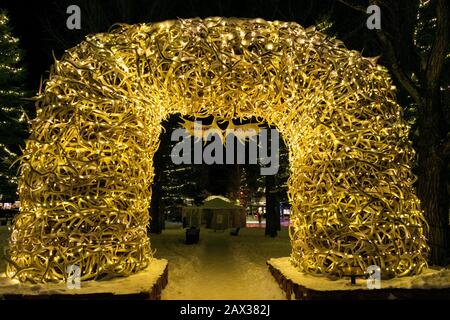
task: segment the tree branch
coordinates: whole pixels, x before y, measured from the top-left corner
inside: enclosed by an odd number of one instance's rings
[[[382,30],[377,30],[377,36],[384,49],[385,57],[390,65],[392,72],[397,79],[400,83],[411,96],[420,107],[423,103],[423,100],[419,91],[419,90],[413,82],[404,72],[400,67],[397,58],[393,44]]]
[[[387,36],[383,30],[377,30],[377,36],[379,40],[382,45],[385,57],[390,66],[391,71],[399,82],[405,89],[413,99],[419,106],[423,105],[423,100],[420,93],[418,88],[414,83],[400,67],[398,61],[397,55],[394,46],[390,40]],[[337,0],[338,2],[343,4],[355,10],[362,12],[366,15],[366,8],[363,6],[355,5],[346,0]]]
[[[446,138],[441,144],[441,154],[442,154],[444,158],[450,158],[450,134],[448,134]]]
[[[343,4],[357,11],[363,12],[364,14],[368,13],[366,12],[367,8],[366,7],[358,5],[355,5],[347,1],[343,0],[337,0],[338,2]]]
[[[450,27],[448,14],[449,10],[448,0],[437,0],[436,9],[437,26],[433,44],[427,61],[425,74],[427,82],[427,89],[431,92],[439,89],[439,81],[442,71],[448,46],[449,46],[449,29]]]

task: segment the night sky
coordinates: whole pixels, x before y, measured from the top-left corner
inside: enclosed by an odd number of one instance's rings
[[[380,2],[382,30],[371,30],[366,26],[368,0],[346,0],[347,6],[339,0],[49,0],[0,0],[0,9],[8,10],[13,35],[19,38],[26,75],[25,86],[31,96],[37,93],[41,82],[47,79],[54,59],[60,60],[65,51],[81,43],[87,35],[109,31],[117,24],[153,23],[177,18],[235,17],[298,22],[304,29],[314,25],[324,35],[341,40],[349,51],[341,50],[335,55],[325,53],[329,45],[309,59],[308,46],[294,47],[298,58],[288,78],[274,77],[278,83],[262,88],[270,94],[253,97],[254,114],[261,112],[269,124],[279,125],[290,150],[270,146],[271,155],[276,148],[284,152],[285,176],[272,174],[260,179],[254,167],[216,165],[178,174],[169,158],[171,144],[164,142],[171,132],[160,136],[161,147],[152,159],[140,158],[156,151],[154,140],[159,131],[158,121],[174,111],[187,113],[185,96],[204,97],[204,90],[161,89],[180,108],[152,108],[144,120],[138,122],[145,100],[130,103],[123,109],[120,100],[95,92],[90,77],[83,77],[74,87],[76,98],[92,101],[85,106],[52,92],[44,96],[47,109],[32,127],[33,133],[22,161],[20,193],[24,220],[17,220],[8,252],[10,271],[28,281],[61,280],[66,266],[74,261],[87,262],[89,279],[99,277],[137,272],[147,258],[146,213],[147,199],[153,197],[149,210],[153,222],[151,232],[161,233],[169,207],[181,218],[180,203],[188,198],[198,203],[211,194],[228,196],[232,201],[244,199],[254,213],[252,201],[265,198],[265,235],[275,237],[281,231],[280,204],[290,200],[293,225],[290,234],[292,241],[292,261],[303,271],[340,277],[358,274],[370,262],[382,266],[387,277],[419,274],[427,259],[431,266],[448,266],[449,240],[448,224],[449,122],[448,35],[445,30],[447,2],[437,1],[419,8],[418,1],[396,0]],[[227,246],[208,252],[222,269],[222,258],[231,261],[234,254],[238,271],[243,257],[255,254],[234,252]],[[228,95],[212,100],[214,115],[226,114],[242,118],[250,110],[229,112]],[[221,76],[219,81],[234,94],[240,90],[239,101],[246,99],[246,84],[239,88],[239,73],[237,78]],[[81,30],[69,30],[66,25],[70,4],[81,7]],[[378,57],[377,63],[388,67],[386,74],[349,50],[357,50],[365,57]],[[114,80],[134,84],[139,77],[120,77],[131,73],[125,68]],[[61,230],[69,236],[76,235],[76,248],[61,236]],[[271,69],[258,69],[258,75],[271,79]],[[208,108],[193,102],[192,116],[204,116],[194,107]],[[171,118],[161,124],[169,128],[180,120]],[[286,90],[279,89],[281,81],[296,85]],[[120,110],[127,110],[119,124],[109,120],[125,112]],[[290,61],[286,59],[277,61],[276,72]],[[191,77],[189,72],[177,77],[177,84]],[[263,109],[257,105],[263,99],[268,100],[270,108]],[[162,187],[172,185],[180,188],[171,193]],[[326,75],[321,66],[325,63],[332,67]],[[258,264],[251,260],[243,269],[253,268]],[[264,53],[251,62],[260,65]],[[180,267],[180,277],[191,273]],[[412,130],[407,130],[401,118],[406,119]],[[309,80],[294,78],[302,72]],[[288,196],[285,181],[290,173]],[[150,130],[139,132],[142,123]],[[154,178],[147,170],[154,165]],[[209,273],[214,275],[219,268],[213,267]],[[312,44],[330,43],[324,39]],[[66,174],[60,167],[70,167]],[[174,245],[173,253],[182,251]],[[125,157],[116,156],[123,150]],[[73,108],[63,108],[71,102]]]
[[[9,11],[11,24],[14,34],[19,37],[21,45],[25,52],[25,62],[28,73],[27,83],[32,91],[37,91],[41,77],[46,79],[53,60],[52,53],[58,60],[64,51],[81,42],[87,34],[105,32],[115,23],[134,23],[163,21],[168,19],[216,16],[235,17],[262,18],[268,20],[295,21],[306,27],[320,22],[328,17],[332,20],[341,22],[333,27],[333,33],[346,43],[348,47],[362,50],[368,46],[364,39],[360,37],[353,37],[354,31],[365,29],[365,17],[360,13],[343,6],[334,0],[317,1],[311,0],[292,0],[288,1],[270,0],[233,1],[229,0],[222,1],[178,0],[117,0],[109,1],[67,0],[34,1],[16,0],[1,0],[0,8],[5,8]],[[81,21],[82,30],[70,30],[66,28],[66,20],[68,16],[65,9],[72,4],[76,4],[80,6],[82,12]]]

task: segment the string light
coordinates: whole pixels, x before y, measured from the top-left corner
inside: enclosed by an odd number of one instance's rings
[[[359,53],[346,49],[342,42],[329,38],[312,28],[305,29],[296,23],[228,18],[207,18],[170,21],[153,24],[123,25],[109,33],[92,35],[55,62],[44,90],[37,98],[37,117],[32,123],[32,132],[21,159],[20,197],[22,208],[14,223],[8,251],[7,275],[22,281],[63,281],[67,265],[76,264],[82,268],[82,281],[108,275],[126,276],[145,268],[153,254],[147,234],[148,214],[153,176],[153,156],[158,147],[162,121],[174,113],[198,117],[212,115],[217,119],[247,118],[257,116],[278,128],[289,149],[290,175],[288,183],[292,211],[290,233],[292,248],[291,260],[300,270],[316,274],[341,275],[344,268],[358,266],[363,269],[375,262],[385,271],[398,276],[418,274],[426,264],[428,249],[424,235],[426,224],[412,185],[415,179],[410,170],[414,154],[408,135],[409,129],[401,117],[401,108],[396,104],[392,84],[387,72],[372,59],[362,57]]]

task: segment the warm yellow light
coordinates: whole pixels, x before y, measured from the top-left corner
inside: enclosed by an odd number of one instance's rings
[[[146,267],[152,254],[146,228],[149,222],[148,214],[153,176],[153,156],[158,147],[162,120],[175,113],[200,117],[212,115],[219,119],[258,116],[279,129],[289,149],[290,170],[289,195],[292,207],[292,262],[305,272],[340,275],[346,267],[366,268],[373,263],[396,275],[417,274],[426,264],[427,245],[423,234],[425,222],[412,186],[414,179],[410,169],[414,153],[408,138],[408,129],[401,117],[401,108],[395,103],[392,83],[385,69],[356,52],[347,50],[340,41],[330,39],[312,28],[304,29],[296,23],[238,19],[208,18],[171,21],[156,24],[124,25],[110,33],[92,35],[55,62],[45,89],[37,99],[37,114],[22,160],[20,186],[21,212],[14,223],[8,254],[7,274],[22,281],[62,281],[68,264],[81,266],[83,281],[105,275],[128,275]]]

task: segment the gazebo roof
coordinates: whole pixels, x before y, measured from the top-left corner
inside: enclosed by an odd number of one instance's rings
[[[206,201],[204,201],[203,205],[199,206],[199,208],[206,209],[230,209],[235,208],[244,209],[244,207],[234,204],[229,200],[226,198],[218,196],[213,196],[215,197],[208,197]]]

